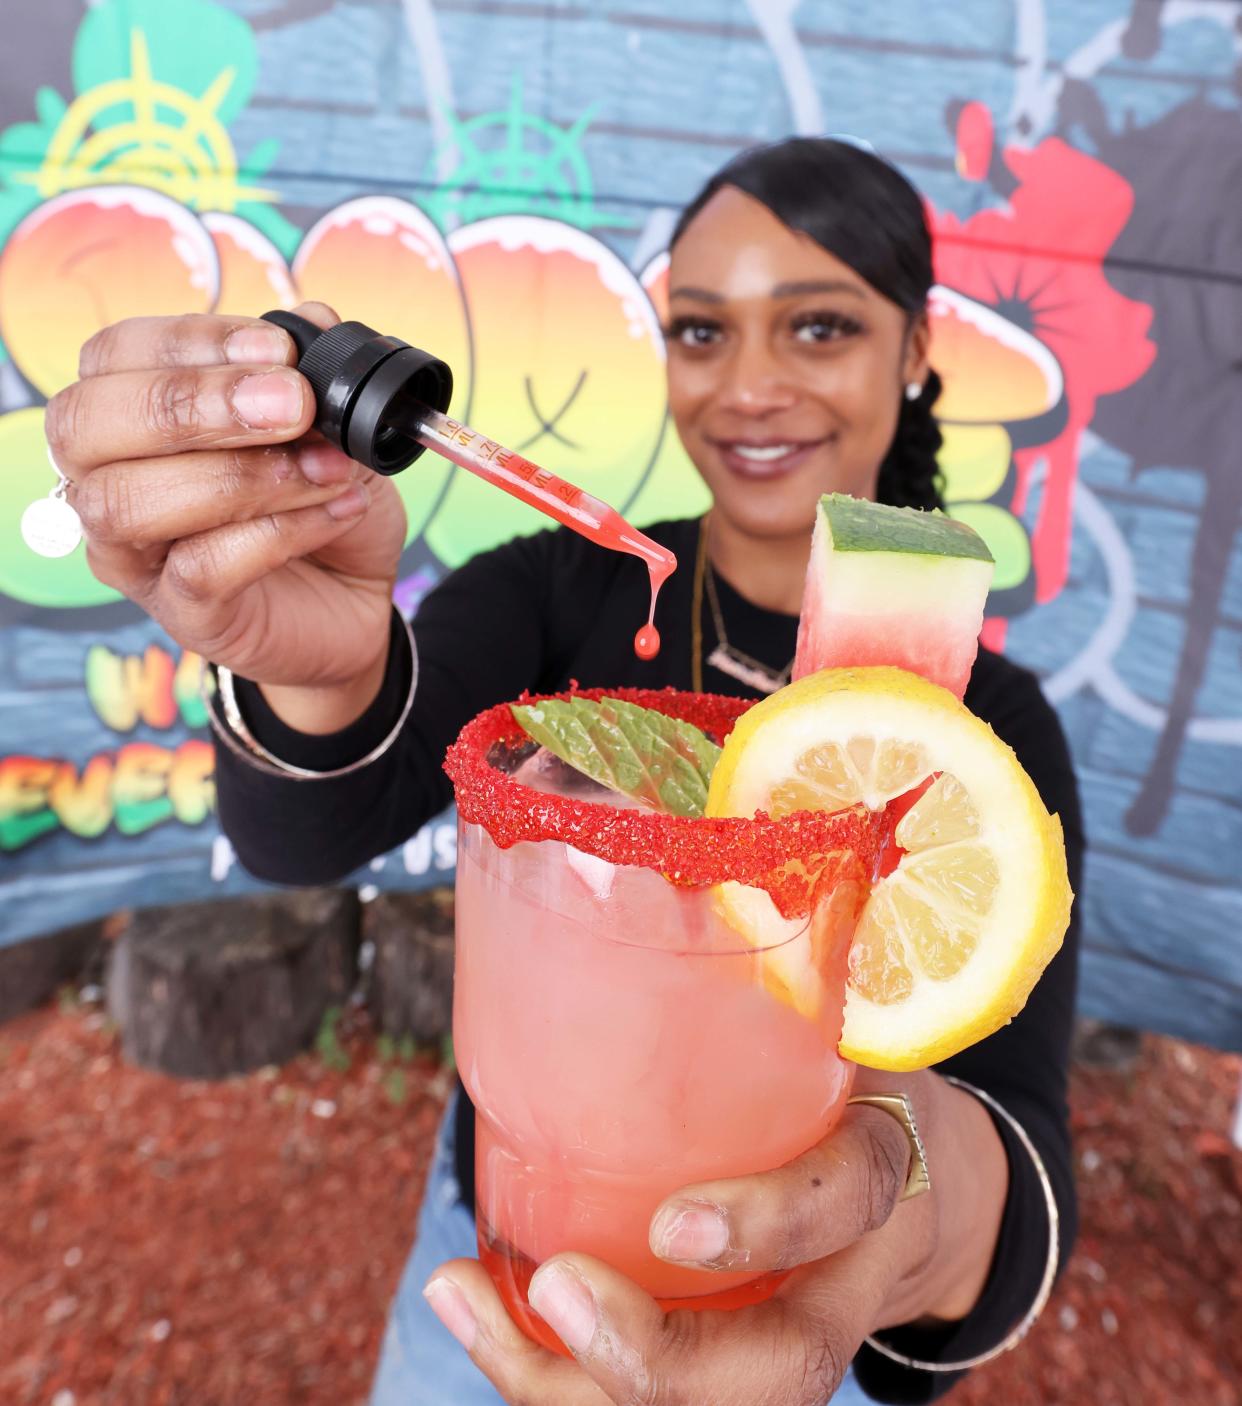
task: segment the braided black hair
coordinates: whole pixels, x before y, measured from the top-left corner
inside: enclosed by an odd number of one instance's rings
[[[852,143],[828,138],[796,137],[742,151],[714,174],[681,213],[669,242],[672,248],[701,209],[722,187],[731,186],[760,201],[789,228],[808,235],[906,313],[912,322],[925,308],[933,279],[931,238],[920,196],[902,174],[886,160]],[[896,433],[880,469],[877,496],[882,503],[928,509],[943,506],[937,455],[943,441],[932,408],[943,387],[937,373],[931,371],[917,400],[902,399]]]
[[[880,467],[876,496],[879,502],[901,507],[907,506],[925,509],[943,508],[943,479],[939,469],[937,456],[944,440],[932,409],[943,388],[939,374],[931,369],[917,399],[910,401],[903,397],[898,422],[893,441]]]

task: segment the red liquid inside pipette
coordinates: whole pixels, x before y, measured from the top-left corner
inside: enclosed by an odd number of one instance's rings
[[[651,595],[649,617],[633,638],[635,653],[644,661],[656,657],[660,647],[660,636],[653,620],[659,589],[676,568],[675,555],[633,527],[606,503],[486,436],[446,416],[427,409],[414,436],[431,449],[606,548],[640,557],[648,569]]]

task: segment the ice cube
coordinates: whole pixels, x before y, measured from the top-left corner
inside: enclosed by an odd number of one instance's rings
[[[600,783],[545,748],[541,747],[520,762],[513,774],[514,780],[536,791],[608,806],[618,809],[653,809],[643,802],[614,790]]]
[[[522,762],[513,775],[514,780],[540,792],[593,801],[610,802],[613,798],[622,799],[592,778],[562,760],[545,748],[540,747]]]

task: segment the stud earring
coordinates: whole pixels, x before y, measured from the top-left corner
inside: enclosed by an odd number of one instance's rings
[[[917,381],[910,381],[905,388],[905,395],[906,399],[912,402],[918,399],[921,395],[923,391],[923,384]]]

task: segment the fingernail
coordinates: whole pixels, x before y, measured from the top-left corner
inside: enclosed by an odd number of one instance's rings
[[[230,362],[263,365],[286,363],[289,358],[290,340],[287,334],[277,328],[241,327],[229,334],[224,343],[225,357]]]
[[[423,1288],[423,1295],[441,1322],[468,1352],[472,1349],[477,1333],[477,1322],[463,1293],[449,1280],[442,1278],[434,1278]]]
[[[573,1271],[561,1265],[551,1264],[538,1269],[530,1282],[528,1297],[531,1306],[553,1329],[569,1349],[576,1353],[586,1351],[596,1332],[597,1316],[594,1299],[588,1287]]]
[[[727,1251],[729,1244],[729,1227],[723,1212],[717,1208],[701,1203],[672,1203],[660,1209],[653,1221],[649,1235],[651,1247],[654,1253],[664,1259],[693,1263],[702,1263],[716,1261]]]
[[[354,482],[345,491],[325,505],[327,513],[334,519],[343,520],[359,516],[365,511],[369,503],[369,490],[363,482]]]
[[[328,444],[312,444],[298,450],[298,462],[301,473],[310,483],[321,486],[343,482],[348,479],[357,467],[343,452]]]
[[[247,427],[257,429],[290,428],[301,419],[304,401],[304,393],[301,379],[292,371],[272,371],[243,377],[233,388],[232,402],[235,413]]]

